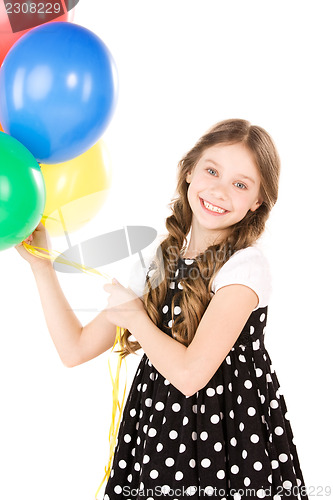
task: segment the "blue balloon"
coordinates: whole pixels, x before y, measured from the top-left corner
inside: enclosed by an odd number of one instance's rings
[[[15,43],[7,55],[0,70],[0,122],[4,130],[23,144],[39,162],[53,164],[67,161],[82,154],[95,144],[108,126],[115,108],[117,96],[117,75],[114,61],[106,45],[93,33],[87,29],[75,24],[64,22],[57,22],[40,26],[31,30]]]

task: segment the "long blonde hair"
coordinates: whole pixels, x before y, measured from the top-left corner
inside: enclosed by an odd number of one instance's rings
[[[205,252],[196,257],[194,272],[181,281],[184,292],[177,292],[173,299],[171,312],[178,295],[182,314],[173,317],[172,326],[168,327],[175,339],[187,346],[192,341],[199,323],[211,299],[211,285],[216,274],[234,252],[252,245],[262,234],[270,212],[277,200],[280,169],[280,159],[273,141],[268,133],[262,127],[251,125],[248,121],[240,119],[229,119],[218,123],[208,130],[181,160],[178,165],[177,197],[171,201],[170,206],[172,213],[166,220],[166,227],[168,234],[162,242],[151,266],[152,270],[147,278],[143,301],[148,315],[157,326],[162,327],[162,319],[161,308],[165,299],[169,283],[174,278],[179,257],[185,245],[186,239],[191,227],[192,213],[187,196],[188,184],[185,177],[195,166],[206,149],[213,145],[243,143],[252,154],[260,175],[260,195],[263,201],[255,211],[249,211],[243,219],[232,226],[229,234],[224,241],[208,247]],[[124,357],[140,348],[140,343],[129,339],[132,333],[126,330],[121,340],[121,356]]]

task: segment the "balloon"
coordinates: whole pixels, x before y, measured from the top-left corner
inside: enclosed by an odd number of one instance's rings
[[[50,164],[65,162],[80,155],[94,145],[107,127],[115,107],[116,95],[116,71],[112,56],[104,43],[93,33],[87,29],[73,23],[51,23],[35,28],[21,38],[9,52],[0,70],[0,121],[5,131],[14,137],[27,147],[39,162]]]
[[[22,25],[22,30],[17,30],[13,31],[10,21],[9,15],[7,13],[5,5],[6,2],[0,1],[0,34],[1,38],[0,51],[0,65],[1,65],[6,55],[15,42],[31,29],[32,27],[48,22],[50,17],[58,12],[55,8],[53,13],[47,14],[46,11],[50,12],[50,8],[46,9],[46,3],[44,10],[42,3],[36,13],[33,13],[35,23],[26,30]],[[65,13],[49,22],[53,22],[53,20],[60,21],[72,21],[74,16],[74,8],[68,12],[65,9]],[[13,1],[11,9],[9,3],[8,8],[8,12],[12,12],[17,9],[20,4],[16,4],[16,8]],[[27,17],[26,13],[24,17],[20,16],[20,21]],[[32,4],[29,9],[32,10]]]
[[[0,250],[6,249],[19,243],[32,233],[38,224],[42,216],[45,204],[45,186],[43,176],[40,167],[30,152],[21,144],[17,140],[0,131]]]
[[[3,129],[0,123],[0,131],[3,132]]]
[[[111,178],[110,162],[107,149],[103,142],[99,142],[82,155],[65,163],[52,165],[46,164],[41,165],[46,187],[46,203],[42,221],[49,233],[53,236],[60,236],[77,230],[94,217],[98,212],[108,196]]]

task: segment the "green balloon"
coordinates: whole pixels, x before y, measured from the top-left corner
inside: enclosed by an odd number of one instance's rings
[[[46,199],[46,193],[44,179],[39,164],[31,153],[18,141],[12,137],[0,131],[0,251],[11,247],[19,243],[30,235],[34,230],[42,218]]]

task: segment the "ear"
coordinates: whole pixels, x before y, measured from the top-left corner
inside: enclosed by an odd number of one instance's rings
[[[261,205],[263,202],[264,201],[260,198],[252,205],[253,206],[249,209],[253,212],[257,210]]]
[[[189,183],[191,182],[192,178],[192,171],[191,171],[187,173],[186,178],[186,182]]]

